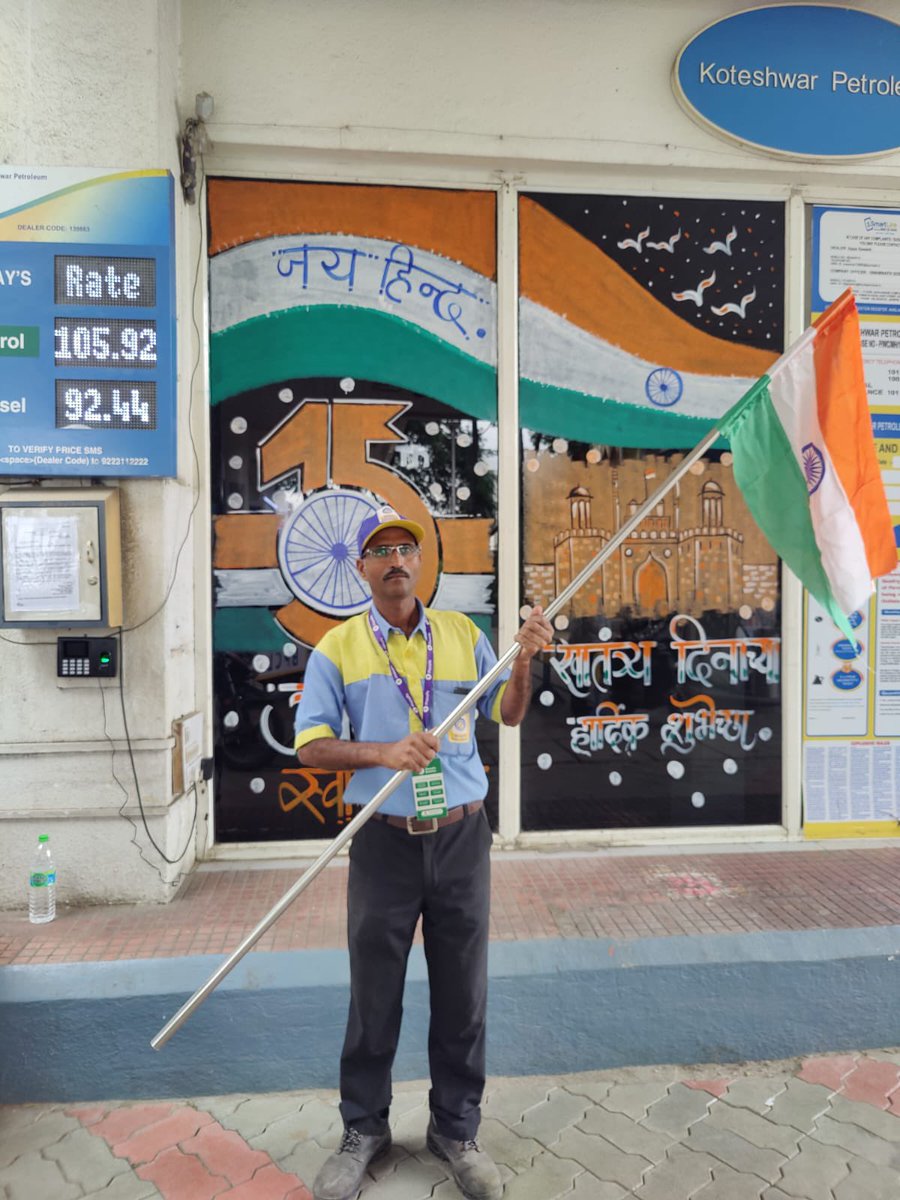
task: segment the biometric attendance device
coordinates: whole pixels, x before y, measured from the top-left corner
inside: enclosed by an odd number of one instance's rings
[[[60,637],[57,641],[57,676],[61,678],[112,678],[116,676],[117,666],[117,644],[115,638],[82,637],[78,638]]]

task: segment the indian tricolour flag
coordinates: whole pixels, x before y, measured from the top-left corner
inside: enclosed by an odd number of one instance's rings
[[[849,638],[854,638],[847,616],[865,604],[873,591],[875,579],[892,571],[898,562],[894,533],[876,455],[864,380],[858,317],[854,297],[849,290],[840,296],[734,407],[718,425],[732,445],[735,478],[753,516],[774,549]]]

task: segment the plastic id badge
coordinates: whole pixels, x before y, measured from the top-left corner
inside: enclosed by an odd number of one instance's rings
[[[436,757],[428,766],[412,775],[412,784],[417,818],[422,819],[439,818],[448,815],[443,772],[440,759]]]

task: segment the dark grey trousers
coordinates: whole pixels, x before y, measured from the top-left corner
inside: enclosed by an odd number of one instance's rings
[[[351,974],[350,1010],[341,1061],[341,1112],[345,1125],[370,1135],[385,1130],[391,1101],[391,1071],[399,1037],[407,960],[418,919],[421,915],[430,994],[429,1060],[431,1077],[430,1106],[438,1134],[457,1140],[474,1139],[480,1122],[480,1107],[485,1081],[485,1034],[490,886],[490,829],[484,809],[429,835],[417,836],[373,818],[356,835],[351,845],[348,890],[348,934]]]

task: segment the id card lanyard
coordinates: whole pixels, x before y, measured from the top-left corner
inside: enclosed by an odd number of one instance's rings
[[[392,678],[407,705],[427,731],[432,713],[434,687],[434,652],[433,633],[427,617],[423,615],[423,628],[426,650],[426,661],[422,692],[422,709],[420,710],[412,694],[407,680],[399,673],[390,657],[386,639],[370,608],[367,615],[369,627],[376,642],[385,655]],[[413,773],[412,780],[417,816],[430,818],[446,815],[447,810],[442,768],[437,756],[423,771]]]

